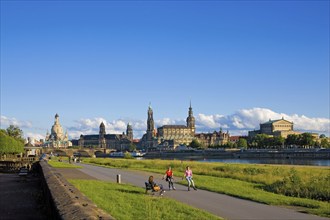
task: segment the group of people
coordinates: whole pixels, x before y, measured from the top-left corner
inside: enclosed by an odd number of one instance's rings
[[[197,189],[195,186],[193,179],[193,175],[192,171],[189,166],[187,166],[184,174],[182,179],[184,178],[187,180],[188,184],[188,191],[190,191],[191,185],[194,190],[198,190]],[[168,182],[169,190],[176,190],[176,189],[173,182],[174,180],[173,176],[173,172],[171,166],[169,166],[165,173],[165,174],[162,179],[164,179]],[[150,176],[148,180],[147,185],[149,185],[153,191],[160,191],[160,195],[163,195],[164,191],[165,192],[164,188],[162,184],[156,184],[154,181],[154,180],[153,176]]]

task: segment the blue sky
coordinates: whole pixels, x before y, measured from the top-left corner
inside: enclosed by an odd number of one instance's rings
[[[19,125],[26,135],[41,137],[51,128],[56,113],[60,114],[60,121],[71,137],[76,137],[81,133],[97,133],[99,122],[105,120],[108,132],[122,132],[127,122],[131,122],[135,128],[135,137],[139,138],[146,129],[147,108],[150,101],[154,111],[154,116],[158,126],[167,123],[184,124],[191,99],[198,129],[205,132],[224,127],[234,134],[244,134],[269,118],[284,116],[295,123],[297,129],[330,134],[329,99],[329,1],[129,1],[1,1],[1,129],[13,124]]]

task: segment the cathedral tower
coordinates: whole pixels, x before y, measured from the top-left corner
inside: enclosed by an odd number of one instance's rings
[[[187,124],[187,127],[190,128],[192,136],[193,135],[195,135],[195,119],[193,115],[192,107],[191,106],[191,101],[190,103],[190,108],[189,106],[188,116],[186,120]]]
[[[100,124],[99,135],[101,139],[101,137],[104,138],[105,133],[106,135],[105,126],[103,122]]]
[[[100,124],[99,135],[99,147],[102,148],[106,148],[106,146],[105,135],[106,135],[105,126],[103,122]]]
[[[129,123],[127,124],[126,135],[131,142],[133,141],[133,131],[132,127]]]
[[[147,139],[148,141],[152,140],[152,139],[154,135],[154,126],[153,111],[150,104],[149,105],[148,112],[147,127]]]

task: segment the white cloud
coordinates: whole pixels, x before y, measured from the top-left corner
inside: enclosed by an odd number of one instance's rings
[[[198,114],[196,118],[196,122],[197,121],[199,125],[204,126],[210,128],[218,128],[220,127],[220,123],[219,122],[222,117],[221,115],[215,114],[217,115],[212,115]]]
[[[81,134],[85,135],[94,134],[98,134],[99,132],[99,127],[102,122],[104,123],[106,129],[106,133],[109,134],[120,134],[124,132],[126,133],[127,124],[129,123],[132,125],[133,129],[134,137],[141,137],[144,133],[146,130],[147,125],[146,121],[138,120],[120,119],[109,122],[103,118],[96,118],[92,119],[83,119],[77,120],[74,122],[78,125],[68,128],[68,131],[70,138],[77,139],[79,138]]]
[[[14,125],[19,127],[22,128],[30,128],[32,127],[32,123],[28,121],[25,121],[19,120],[15,118],[9,118],[5,116],[1,115],[0,122],[0,124],[2,128],[6,128],[10,126],[10,125]]]
[[[218,124],[225,129],[229,129],[230,133],[239,134],[246,130],[245,135],[247,135],[247,131],[260,128],[259,124],[266,122],[270,119],[273,120],[284,118],[284,119],[289,121],[294,122],[294,130],[309,131],[311,132],[324,133],[329,137],[330,129],[330,119],[326,118],[310,118],[303,115],[300,116],[296,114],[290,115],[282,113],[278,113],[266,108],[254,108],[250,109],[242,109],[238,111],[231,115],[220,117],[217,115],[203,115],[203,117],[196,117],[196,124],[200,125],[200,130],[207,130],[214,127],[211,126]]]
[[[34,140],[38,140],[39,141],[41,139],[45,139],[45,135],[37,133],[29,132],[27,132],[25,136],[31,138],[33,142],[31,143],[34,143]]]
[[[225,116],[220,114],[208,115],[200,113],[196,115],[196,128],[197,132],[212,132],[221,128],[229,131],[231,135],[247,135],[249,130],[259,129],[259,124],[266,122],[270,119],[274,120],[283,118],[294,123],[294,130],[314,132],[321,134],[323,133],[328,136],[330,136],[330,118],[310,118],[304,115],[299,115],[295,114],[291,115],[275,112],[269,109],[263,108],[252,108],[250,109],[241,109],[230,115]],[[70,139],[78,139],[82,133],[83,135],[92,134],[98,134],[101,121],[105,124],[107,134],[121,134],[122,132],[126,132],[127,123],[131,124],[133,128],[134,138],[141,138],[146,131],[147,127],[147,119],[138,120],[134,119],[119,119],[111,121],[107,121],[105,118],[97,117],[98,118],[86,119],[80,119],[75,121],[75,125],[67,128]],[[21,121],[14,118],[9,118],[5,116],[1,116],[1,126],[8,126],[11,124],[19,126],[22,130],[33,130],[32,122]],[[182,125],[186,124],[185,119],[177,119],[163,118],[161,119],[155,119],[155,128],[165,125],[171,124]],[[37,132],[28,131],[25,136],[37,139],[44,139],[45,135],[38,134],[41,131]],[[46,134],[47,127],[44,133]],[[41,130],[39,128],[34,130]]]

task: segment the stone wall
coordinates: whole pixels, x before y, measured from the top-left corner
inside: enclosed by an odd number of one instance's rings
[[[99,208],[90,200],[86,197],[78,190],[72,185],[60,174],[54,169],[45,161],[41,161],[39,168],[41,172],[42,176],[43,187],[46,204],[48,208],[49,216],[51,216],[55,219],[71,220],[80,219],[89,219],[93,220],[100,219],[114,219],[114,218]]]

